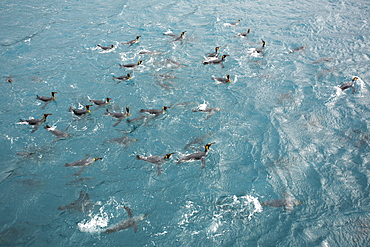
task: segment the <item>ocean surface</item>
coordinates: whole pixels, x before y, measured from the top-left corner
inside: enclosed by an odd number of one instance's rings
[[[1,79],[0,116],[1,141],[0,184],[0,246],[284,246],[370,246],[370,162],[369,157],[370,143],[370,90],[370,2],[366,0],[348,1],[326,0],[302,1],[280,0],[250,1],[150,0],[146,1],[54,0],[13,1],[3,0],[0,5],[0,73]],[[134,217],[147,216],[133,227],[109,234],[104,231],[109,227],[130,218],[125,208],[130,208]],[[177,163],[178,158],[203,150],[206,144],[212,142],[203,170],[201,161]],[[78,117],[68,110],[90,104],[89,99],[103,100],[111,97],[110,104],[100,107],[93,105],[89,114]],[[169,153],[175,153],[162,164],[160,176],[157,165],[136,159],[136,155],[163,156]],[[228,55],[222,64],[202,64],[208,53],[214,52],[218,45],[220,55]],[[42,118],[43,114],[52,114],[35,132],[33,126],[21,124],[20,119]],[[64,165],[86,158],[101,158],[82,170]],[[107,109],[112,112],[124,112],[127,106],[132,115],[115,126],[117,119],[105,114]],[[171,107],[163,114],[153,117],[140,113],[140,109],[160,109],[165,106]],[[43,127],[47,125],[67,132],[70,136],[59,139]],[[35,95],[48,96],[54,91],[57,99],[45,106]],[[353,88],[342,91],[337,87],[358,77]],[[120,68],[120,64],[136,63],[143,59],[142,64],[133,69]],[[230,76],[232,82],[218,84],[212,78]],[[129,74],[133,79],[120,82],[112,78]],[[186,30],[184,38],[178,42],[170,34],[178,35]],[[263,54],[254,49],[262,46],[262,40],[266,43]],[[122,44],[141,36],[135,45]],[[250,29],[249,38],[236,36]],[[210,113],[202,112],[206,107],[217,108]],[[98,45],[115,47],[108,50],[99,49]]]

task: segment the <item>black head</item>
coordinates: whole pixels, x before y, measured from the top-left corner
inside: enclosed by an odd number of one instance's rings
[[[128,116],[130,115],[129,108],[130,107],[126,107],[126,112]]]
[[[139,65],[145,60],[140,60],[139,62],[138,60],[138,65]]]
[[[219,46],[215,48],[216,53],[219,49],[220,47],[220,46]]]
[[[250,33],[250,29],[249,30],[248,28],[247,33]]]
[[[358,80],[358,77],[355,77],[351,80],[354,81]]]
[[[43,117],[45,119],[49,116],[53,114],[44,114]]]
[[[205,150],[208,150],[211,145],[215,144],[215,142],[211,143],[207,143],[205,146]]]
[[[164,111],[168,109],[169,108],[171,107],[169,107],[165,106],[161,108],[164,110]]]
[[[142,36],[136,36],[136,39],[138,39]]]
[[[52,97],[54,97],[54,95],[58,92],[51,92]]]
[[[169,153],[165,155],[164,159],[169,159],[171,156],[172,155],[175,153]]]

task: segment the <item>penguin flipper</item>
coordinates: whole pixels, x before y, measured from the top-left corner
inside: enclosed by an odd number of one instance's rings
[[[38,130],[38,127],[40,126],[36,125],[35,125],[33,130],[30,132],[33,133]]]
[[[45,104],[40,108],[42,109],[46,108],[46,107],[49,103],[50,102],[45,102]]]
[[[201,161],[202,166],[201,169],[204,169],[205,165],[205,158],[202,158]]]
[[[124,206],[124,208],[127,212],[129,217],[132,218],[133,218],[133,216],[132,212],[130,208],[126,206]]]
[[[79,176],[81,174],[85,167],[84,165],[77,173],[76,173],[72,175]]]
[[[119,118],[121,119],[118,119],[117,123],[114,124],[113,127],[117,126],[122,120],[124,118]]]
[[[161,175],[161,164],[157,164],[158,174],[158,176]]]

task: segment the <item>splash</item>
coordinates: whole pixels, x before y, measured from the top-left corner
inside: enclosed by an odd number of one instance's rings
[[[110,198],[110,200],[100,207],[98,213],[90,212],[88,216],[89,218],[82,221],[77,224],[78,225],[78,229],[82,232],[93,233],[99,233],[103,232],[108,225],[110,218],[111,213],[110,212],[114,210],[120,213],[114,213],[114,215],[118,215],[122,214],[125,210],[123,205],[125,204],[124,201],[120,202],[116,201],[114,198]],[[101,205],[101,202],[96,203]]]
[[[104,206],[99,209],[99,213],[94,215],[91,212],[89,215],[90,219],[84,220],[81,222],[76,225],[78,225],[78,229],[82,232],[93,233],[98,233],[103,231],[103,228],[107,227],[109,220],[108,214],[104,211]]]
[[[255,214],[263,211],[262,207],[257,197],[249,195],[240,196],[232,195],[233,196],[228,196],[220,198],[217,202],[217,214],[220,218],[228,215],[232,217],[241,218],[248,218],[248,220],[251,220]]]

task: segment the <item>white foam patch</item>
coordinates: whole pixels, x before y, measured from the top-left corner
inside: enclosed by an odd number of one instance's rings
[[[332,107],[335,104],[338,99],[343,93],[341,89],[337,86],[334,87],[334,88],[336,91],[334,95],[333,93],[325,103],[325,105],[330,106],[328,107]]]
[[[110,218],[112,218],[118,215],[119,216],[124,213],[125,213],[124,205],[124,201],[120,202],[122,203],[117,202],[114,198],[110,198],[110,200],[100,207],[98,213],[94,213],[93,211],[90,212],[88,216],[89,218],[82,221],[77,224],[78,228],[81,232],[95,233],[99,233],[103,232],[108,225]],[[101,205],[101,202],[97,202],[96,205]],[[116,212],[111,213],[109,213],[113,210]],[[113,205],[113,209],[112,208]]]
[[[259,213],[263,211],[263,209],[259,201],[258,202],[258,198],[250,195],[240,196],[232,195],[234,196],[229,196],[224,198],[219,202],[217,214],[221,218],[227,215],[232,216],[230,217],[242,218],[247,217],[250,221],[256,213]]]
[[[166,35],[171,34],[173,33],[169,28],[164,34]]]
[[[263,57],[263,54],[262,53],[258,53],[256,50],[256,48],[249,48],[247,54],[254,57]]]
[[[78,228],[81,232],[96,233],[102,232],[104,230],[103,228],[107,227],[109,220],[108,214],[104,211],[104,206],[99,209],[99,213],[94,215],[91,211],[89,214],[90,219],[83,220],[83,221],[77,224]]]

